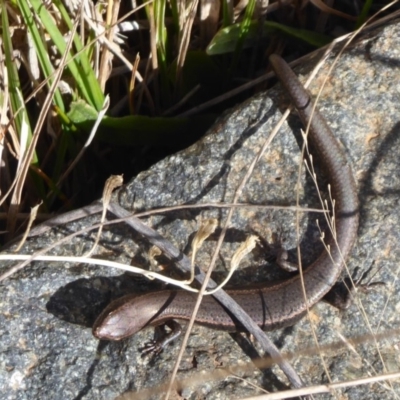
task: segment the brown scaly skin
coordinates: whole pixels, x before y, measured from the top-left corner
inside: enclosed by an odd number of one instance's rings
[[[305,288],[309,307],[313,306],[328,292],[338,279],[356,238],[358,226],[358,202],[356,184],[348,161],[341,147],[318,110],[313,108],[309,95],[285,61],[276,55],[272,55],[269,60],[276,74],[289,94],[305,127],[311,121],[308,136],[309,142],[317,153],[322,167],[327,173],[335,202],[335,218],[337,245],[330,234],[326,241],[330,248],[330,254],[325,250],[303,273]],[[146,327],[161,324],[172,319],[185,320],[190,319],[197,294],[179,290],[165,290],[138,296],[130,295],[112,302],[101,314],[96,321],[93,328],[93,334],[100,339],[119,340],[134,334]],[[271,330],[292,325],[306,313],[307,309],[299,274],[285,281],[255,289],[239,289],[227,292],[251,317],[262,329]],[[196,318],[197,323],[211,328],[232,331],[241,330],[240,326],[231,317],[228,311],[212,296],[205,296]]]

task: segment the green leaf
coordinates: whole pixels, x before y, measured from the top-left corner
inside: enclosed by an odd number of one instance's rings
[[[275,22],[269,21],[265,22],[261,31],[259,28],[259,21],[253,21],[248,28],[248,33],[243,44],[243,48],[247,48],[253,46],[258,40],[269,38],[273,33],[280,32],[289,37],[299,40],[316,47],[322,47],[333,40],[328,36],[319,34],[314,32],[302,29],[295,29]],[[242,36],[242,29],[240,23],[238,23],[222,29],[216,34],[207,48],[206,52],[210,55],[224,54],[235,51],[237,44]]]
[[[215,119],[215,116],[202,116],[194,118],[170,118],[158,117],[154,118],[145,116],[133,115],[135,116],[126,116],[117,118],[105,116],[101,122],[95,136],[99,140],[115,145],[126,145],[130,146],[137,145],[168,146],[175,146],[180,145],[183,147],[193,142],[199,138],[212,123]],[[97,113],[95,109],[81,101],[71,103],[71,109],[67,117],[79,128],[81,132],[88,134],[97,118]]]

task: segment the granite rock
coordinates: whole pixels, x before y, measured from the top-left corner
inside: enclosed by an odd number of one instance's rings
[[[293,365],[306,384],[312,385],[360,378],[399,370],[400,360],[394,330],[399,328],[400,285],[398,280],[400,251],[399,215],[400,169],[398,155],[400,151],[399,120],[400,86],[398,79],[400,28],[399,24],[389,26],[350,48],[341,57],[329,77],[318,106],[347,152],[358,182],[361,216],[358,240],[347,265],[350,272],[372,268],[373,280],[385,282],[386,286],[377,286],[367,295],[359,293],[348,311],[339,311],[322,302],[313,308],[310,317],[320,346],[341,342],[342,347],[326,350],[322,356],[318,354],[308,318],[291,327],[268,334],[284,353],[294,353]],[[100,342],[93,337],[89,328],[103,307],[112,299],[133,291],[146,291],[163,285],[106,268],[80,264],[35,261],[2,283],[0,309],[0,392],[3,399],[65,398],[82,399],[111,399],[128,391],[138,392],[156,387],[168,379],[178,352],[179,340],[155,357],[142,357],[140,347],[154,336],[150,328],[127,340],[118,343]],[[139,175],[116,193],[113,199],[126,209],[138,211],[181,204],[230,203],[238,186],[248,167],[280,117],[286,99],[279,86],[260,94],[224,114],[204,138],[189,148],[165,159]],[[303,169],[300,174],[301,189],[296,189],[301,160],[299,131],[301,126],[296,116],[292,115],[258,162],[240,198],[239,202],[262,206],[236,209],[213,276],[219,282],[225,275],[230,258],[247,235],[254,234],[260,238],[260,244],[243,262],[232,280],[232,286],[285,277],[275,264],[276,249],[281,246],[288,250],[291,258],[296,259],[296,245],[300,243],[303,263],[307,265],[322,249],[315,220],[321,214],[301,212],[297,224],[295,211],[286,207],[296,205],[297,196],[302,207],[318,207],[318,197],[312,182]],[[275,366],[272,370],[257,370],[249,357],[260,352],[256,344],[251,347],[246,338],[195,326],[179,369],[178,379],[192,378],[190,382],[179,388],[178,393],[186,399],[227,399],[247,397],[261,393],[252,384],[274,391],[287,388],[287,380]],[[221,207],[158,213],[144,220],[184,252],[189,252],[190,241],[197,229],[199,218],[218,218],[221,227],[227,211]],[[150,244],[123,224],[106,227],[95,256],[148,267],[147,253]],[[29,255],[72,233],[99,222],[100,215],[94,215],[55,228],[29,239],[20,252]],[[351,399],[390,399],[400,395],[398,383],[355,386],[342,391],[343,397]],[[85,232],[52,249],[48,254],[82,255],[92,247],[94,234]],[[200,250],[196,262],[206,269],[218,236],[213,235]],[[357,346],[355,352],[343,343],[343,338],[351,339],[369,334],[369,340]],[[330,57],[310,90],[315,94],[332,62]],[[216,370],[231,367],[239,377],[218,378]],[[1,273],[15,263],[1,261]],[[144,398],[158,398],[157,392],[144,392]],[[383,334],[375,344],[372,333]],[[308,73],[311,66],[303,65],[301,72]],[[167,274],[172,268],[164,259]],[[318,395],[321,400],[331,395]]]

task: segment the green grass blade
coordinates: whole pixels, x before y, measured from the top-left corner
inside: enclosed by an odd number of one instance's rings
[[[18,0],[18,6],[21,12],[23,18],[27,27],[32,38],[41,68],[42,72],[46,79],[49,79],[48,86],[50,87],[52,80],[52,76],[54,72],[54,68],[50,62],[48,55],[48,51],[45,45],[44,40],[41,35],[34,21],[32,13],[25,0]],[[54,102],[61,110],[65,111],[64,103],[60,92],[57,88],[54,94]]]
[[[90,47],[85,51],[79,35],[74,35],[74,44],[77,52],[81,52],[79,56],[79,64],[81,68],[82,72],[82,78],[85,79],[83,83],[87,85],[87,89],[91,94],[93,103],[97,111],[99,111],[102,109],[104,102],[104,95],[99,84],[90,62],[89,55],[92,54],[91,47]],[[60,0],[53,0],[53,2],[57,7],[60,12],[63,19],[71,31],[73,27],[73,24],[68,13],[63,4]]]
[[[240,57],[244,47],[244,44],[250,33],[250,28],[252,23],[256,23],[252,19],[254,13],[256,1],[254,0],[250,0],[246,7],[245,15],[243,19],[239,25],[239,34],[238,39],[236,43],[234,54],[232,62],[228,72],[228,80],[232,76],[236,70]]]
[[[84,51],[73,59],[70,53],[67,58],[67,67],[74,78],[78,88],[83,98],[97,110],[101,109],[104,99],[98,82],[87,58]],[[57,48],[60,54],[63,55],[66,50],[66,42],[63,36],[54,22],[50,14],[44,5],[40,0],[30,0],[34,10]],[[74,44],[80,41],[77,36],[74,40]],[[82,47],[80,44],[80,50]]]
[[[373,0],[366,0],[362,8],[361,12],[357,19],[356,28],[359,28],[366,20],[371,8],[373,4]]]
[[[21,147],[27,148],[31,142],[32,138],[32,132],[27,112],[24,101],[17,69],[16,65],[13,59],[13,49],[10,32],[7,9],[3,0],[1,3],[1,16],[3,35],[2,39],[4,48],[5,58],[5,62],[8,74],[10,102],[11,112],[14,117],[14,123],[15,129],[20,138],[22,137],[22,132],[25,132],[24,136],[26,137],[27,143],[20,143]],[[38,161],[36,153],[34,153],[31,163],[36,164]]]

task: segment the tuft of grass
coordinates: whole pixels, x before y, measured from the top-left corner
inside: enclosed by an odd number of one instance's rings
[[[226,0],[220,0],[207,5],[197,0],[187,1],[178,0],[142,1],[137,9],[131,10],[125,2],[91,3],[68,9],[61,0],[16,0],[1,3],[2,56],[0,65],[3,82],[0,92],[0,104],[2,108],[3,149],[0,153],[2,169],[0,205],[8,214],[7,229],[11,237],[18,230],[20,213],[41,202],[40,212],[61,211],[82,206],[100,195],[104,180],[111,174],[122,174],[129,178],[169,153],[185,147],[199,138],[222,111],[252,94],[250,90],[215,104],[206,111],[196,112],[196,107],[224,94],[267,70],[268,54],[284,48],[296,56],[332,41],[334,28],[351,31],[372,13],[373,2],[367,1],[360,13],[336,1],[341,10],[333,10],[314,0],[302,9],[276,1],[263,8],[264,2],[250,0],[236,4]],[[99,120],[107,94],[110,99],[110,106],[105,116]],[[89,146],[85,145],[97,120],[99,124],[96,133]],[[46,99],[51,94],[51,107],[46,107]]]

